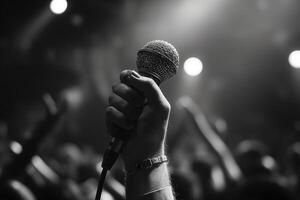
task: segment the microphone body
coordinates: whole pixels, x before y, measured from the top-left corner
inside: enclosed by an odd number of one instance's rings
[[[176,74],[179,64],[179,56],[177,50],[170,43],[160,40],[155,40],[147,43],[138,51],[136,63],[139,74],[146,77],[153,79],[157,85],[170,78]],[[110,170],[113,165],[117,159],[119,154],[124,146],[126,142],[129,138],[129,134],[120,134],[125,136],[122,138],[113,137],[108,146],[104,154],[102,165],[102,168],[105,169]],[[118,131],[127,131],[117,127],[113,127]]]

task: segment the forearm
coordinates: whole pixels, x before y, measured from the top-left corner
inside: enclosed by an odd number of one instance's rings
[[[155,168],[139,170],[132,174],[127,176],[126,181],[126,199],[131,200],[174,200],[169,174],[167,166],[167,163],[163,163]]]
[[[214,153],[219,161],[221,167],[225,173],[225,175],[226,179],[231,181],[236,182],[240,180],[242,176],[242,174],[239,167],[229,149],[225,143],[211,127],[205,117],[203,115],[197,119],[202,120],[198,122],[202,128],[201,132],[204,139],[208,145]]]
[[[184,107],[191,118],[193,123],[194,123],[196,128],[203,140],[208,146],[215,155],[219,162],[222,168],[225,173],[225,177],[227,180],[235,182],[240,180],[242,176],[240,169],[235,160],[229,149],[225,143],[220,137],[213,129],[209,123],[205,116],[194,102],[190,99],[186,99],[182,102]]]

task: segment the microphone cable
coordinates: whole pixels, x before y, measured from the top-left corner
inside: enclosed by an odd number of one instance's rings
[[[126,138],[123,138],[123,140],[117,138],[113,138],[110,142],[104,154],[101,166],[102,166],[102,169],[98,183],[97,190],[95,198],[95,200],[100,200],[107,172],[111,169],[114,163],[115,163],[124,144],[124,141],[126,141]],[[121,131],[121,129],[118,130]]]
[[[106,176],[108,170],[104,168],[103,168],[101,173],[100,176],[98,183],[97,191],[96,193],[95,200],[100,200],[101,198],[102,191],[103,189]]]

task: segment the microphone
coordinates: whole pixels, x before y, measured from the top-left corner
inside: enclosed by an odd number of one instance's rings
[[[154,40],[145,44],[137,53],[137,58],[136,62],[138,73],[144,76],[148,77],[152,79],[159,85],[164,81],[170,78],[175,75],[178,69],[179,65],[179,55],[177,51],[173,45],[165,41],[161,40]],[[102,164],[102,168],[109,171],[117,159],[119,154],[121,151],[125,143],[129,136],[123,138],[119,138],[113,137],[106,150],[103,159]],[[116,131],[125,131],[117,127],[115,127],[119,129]]]

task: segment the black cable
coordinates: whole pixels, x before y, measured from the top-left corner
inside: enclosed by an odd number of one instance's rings
[[[103,188],[106,175],[108,170],[104,168],[102,169],[104,170],[102,170],[98,184],[97,190],[95,198],[95,200],[100,200],[101,198],[101,196]]]
[[[110,143],[104,154],[103,159],[101,166],[102,166],[102,171],[99,179],[98,186],[96,194],[95,200],[100,200],[104,184],[107,171],[111,169],[113,165],[116,161],[119,155],[120,149],[117,149],[111,148],[116,146],[121,148],[123,146],[123,142],[120,140],[119,140],[116,139],[111,142]],[[120,145],[115,145],[118,144]]]

